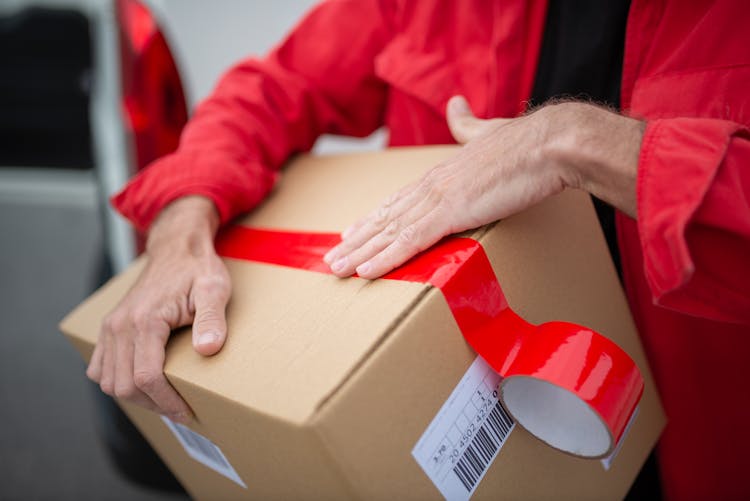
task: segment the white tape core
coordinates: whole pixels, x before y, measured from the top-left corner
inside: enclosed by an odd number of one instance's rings
[[[612,437],[606,425],[598,414],[576,395],[562,388],[542,380],[526,376],[510,376],[501,383],[501,398],[507,409],[519,424],[535,436],[551,446],[578,456],[593,458],[605,456],[610,450],[612,445]]]

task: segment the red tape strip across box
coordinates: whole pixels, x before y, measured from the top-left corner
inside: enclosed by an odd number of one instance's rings
[[[619,440],[643,392],[643,379],[633,360],[615,343],[591,329],[567,322],[549,322],[537,326],[525,321],[510,308],[483,248],[479,242],[468,238],[450,237],[381,278],[430,284],[441,290],[465,339],[503,378],[500,394],[506,408],[522,426],[551,446],[584,457],[602,457],[609,453]],[[222,231],[216,241],[217,252],[223,257],[266,263],[324,273],[331,273],[322,258],[328,250],[340,242],[339,234],[266,230],[235,225]]]

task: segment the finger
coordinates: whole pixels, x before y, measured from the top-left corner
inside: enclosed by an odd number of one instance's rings
[[[396,205],[407,195],[411,193],[418,186],[418,182],[414,182],[402,188],[397,192],[390,195],[380,204],[380,208],[387,207],[387,208],[396,209]],[[349,240],[365,225],[377,217],[378,213],[377,210],[370,213],[345,229],[341,234],[342,240]],[[330,252],[323,258],[329,265],[331,260],[329,256]]]
[[[152,400],[159,412],[164,414],[174,421],[185,423],[190,421],[192,413],[189,407],[167,380],[163,372],[165,357],[165,345],[170,333],[169,325],[162,321],[156,321],[137,329],[135,340],[133,363],[133,376],[135,385]]]
[[[331,266],[334,273],[338,274],[334,268],[343,270],[345,262],[336,262],[348,255],[354,250],[361,247],[390,223],[419,202],[419,183],[413,183],[390,197],[379,207],[349,229],[342,234],[343,241],[324,256],[324,261]]]
[[[105,393],[114,397],[114,347],[112,341],[112,332],[105,331],[101,337],[100,343],[102,343],[102,357],[101,372],[99,382],[101,390]]]
[[[481,120],[475,117],[472,112],[466,99],[462,96],[453,96],[448,102],[446,112],[448,126],[454,138],[458,143],[463,144],[467,142],[477,135],[481,129],[480,124]]]
[[[358,266],[382,251],[398,238],[399,234],[407,227],[424,216],[428,212],[434,209],[435,205],[435,200],[430,198],[422,198],[417,203],[408,210],[388,223],[385,228],[371,237],[369,240],[359,247],[354,249],[340,260],[332,265],[332,271],[338,276],[343,277],[352,275]]]
[[[353,224],[347,227],[341,234],[342,241],[351,237],[354,233],[357,230],[364,224],[366,223],[367,219],[365,218],[361,218]],[[328,257],[327,254],[324,259]]]
[[[118,398],[131,402],[153,411],[158,411],[157,407],[151,399],[135,385],[133,372],[134,370],[134,349],[131,333],[122,332],[114,337],[115,350],[114,361],[114,395]]]
[[[414,256],[438,242],[442,237],[450,232],[442,222],[446,219],[440,216],[441,212],[440,208],[436,208],[414,223],[404,228],[390,245],[367,261],[357,267],[355,272],[363,278],[373,279],[381,276],[399,266]]]
[[[101,340],[98,340],[91,357],[86,371],[86,376],[91,380],[97,383],[99,383],[101,377],[102,365],[102,344]],[[101,339],[101,333],[100,336]]]
[[[231,287],[229,283],[229,278],[223,274],[217,274],[212,276],[197,279],[192,290],[192,298],[196,313],[193,321],[192,336],[194,349],[202,355],[207,356],[215,354],[221,349],[225,342],[227,334],[226,315],[226,307],[229,300]]]
[[[488,120],[477,118],[472,112],[466,99],[462,96],[454,96],[448,101],[446,114],[448,126],[455,140],[460,144],[464,144],[476,138],[501,123],[510,120],[497,118]]]
[[[331,265],[340,258],[366,242],[385,224],[389,218],[393,217],[394,206],[407,191],[406,187],[398,192],[389,196],[379,207],[365,216],[343,231],[341,235],[342,242],[330,250],[324,255],[323,259],[327,264]]]

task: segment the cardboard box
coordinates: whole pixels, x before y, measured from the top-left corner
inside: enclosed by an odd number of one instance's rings
[[[165,374],[198,415],[192,429],[214,445],[183,430],[175,434],[159,416],[124,403],[123,408],[195,499],[440,499],[442,494],[415,459],[414,448],[477,357],[460,333],[441,292],[426,284],[389,280],[338,279],[328,274],[227,258],[234,289],[228,311],[229,339],[221,353],[206,359],[193,352],[189,332],[176,332],[169,343]],[[615,341],[636,361],[646,386],[637,412],[612,462],[578,458],[549,447],[518,426],[511,431],[485,474],[471,496],[476,499],[600,499],[623,498],[666,423],[646,360],[588,195],[568,190],[523,213],[471,234],[482,243],[511,307],[530,323],[561,320],[587,325]],[[339,232],[391,193],[455,152],[454,147],[429,147],[327,157],[299,157],[287,168],[280,185],[264,205],[241,221],[243,225],[297,231]],[[142,260],[103,287],[62,321],[61,328],[86,360],[91,356],[101,320],[133,283],[144,264]],[[187,451],[210,465],[213,469],[190,457]],[[468,492],[450,497],[467,498]]]

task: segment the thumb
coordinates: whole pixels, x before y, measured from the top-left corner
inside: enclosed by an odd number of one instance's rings
[[[192,336],[194,349],[201,355],[208,356],[216,354],[223,346],[227,337],[226,308],[229,299],[230,291],[229,283],[222,280],[214,280],[210,283],[202,285],[196,284],[194,291],[195,316],[193,321]]]
[[[466,99],[462,96],[453,96],[448,102],[446,112],[448,126],[454,138],[458,143],[463,144],[469,141],[481,133],[484,129],[483,124],[486,121],[476,118],[473,114]]]

